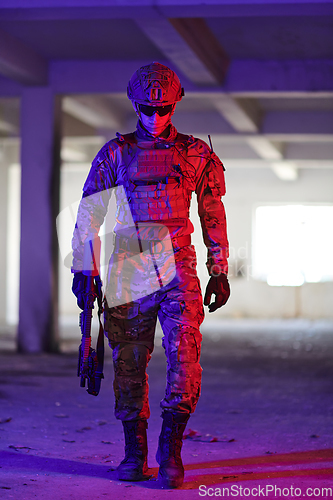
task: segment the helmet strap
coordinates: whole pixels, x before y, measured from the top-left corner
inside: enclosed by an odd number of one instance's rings
[[[141,120],[141,112],[139,108],[138,103],[134,101],[135,105],[135,110],[137,115],[140,120]]]

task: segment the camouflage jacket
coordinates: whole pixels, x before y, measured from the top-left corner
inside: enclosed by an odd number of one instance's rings
[[[192,193],[196,193],[204,243],[208,249],[207,266],[209,274],[220,271],[227,274],[228,241],[227,236],[225,211],[221,198],[225,193],[224,169],[221,162],[204,141],[187,135],[179,134],[172,124],[169,128],[167,137],[153,137],[142,128],[138,121],[137,131],[131,134],[121,135],[105,144],[95,158],[83,189],[83,196],[79,207],[76,226],[72,242],[73,252],[73,273],[82,270],[83,260],[83,245],[88,233],[98,233],[106,215],[112,190],[116,189],[117,210],[115,220],[114,232],[120,234],[122,229],[141,222],[162,223],[168,227],[172,239],[191,234],[194,229],[189,217],[189,211]]]

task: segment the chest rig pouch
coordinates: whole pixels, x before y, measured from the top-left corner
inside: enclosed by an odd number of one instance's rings
[[[124,164],[123,183],[132,215],[135,222],[160,221],[167,225],[176,219],[188,219],[191,193],[186,184],[185,166],[181,156],[177,152],[173,143],[155,143],[153,150],[152,143],[138,143],[130,141],[126,145],[123,158]]]

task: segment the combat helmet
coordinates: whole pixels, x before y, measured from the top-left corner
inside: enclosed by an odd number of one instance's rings
[[[127,95],[130,100],[135,103],[153,106],[164,106],[174,104],[182,99],[184,92],[178,77],[174,71],[158,62],[154,62],[148,65],[140,67],[132,76],[128,84],[127,91]]]

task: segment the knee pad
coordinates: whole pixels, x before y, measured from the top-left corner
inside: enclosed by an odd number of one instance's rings
[[[164,337],[162,343],[166,353],[167,359],[169,364],[180,363],[198,363],[200,359],[202,335],[198,329],[188,326],[179,325],[179,326],[173,328],[169,334],[168,338]]]

